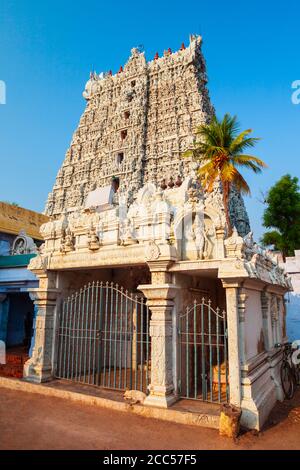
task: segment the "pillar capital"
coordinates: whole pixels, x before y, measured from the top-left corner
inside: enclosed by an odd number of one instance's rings
[[[221,278],[221,280],[222,284],[225,289],[233,288],[237,288],[235,289],[242,287],[245,279],[239,278]]]
[[[174,262],[174,261],[169,259],[165,260],[157,259],[159,260],[152,261],[148,261],[147,263],[151,272],[156,272],[161,271],[159,272],[167,271]]]
[[[147,299],[148,306],[170,305],[171,307],[173,304],[172,302],[175,298],[180,288],[174,284],[168,283],[157,284],[146,284],[138,286],[138,290],[142,291]]]

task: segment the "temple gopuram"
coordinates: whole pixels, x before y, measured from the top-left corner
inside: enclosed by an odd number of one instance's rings
[[[290,283],[274,254],[261,248],[254,240],[244,202],[238,191],[232,189],[230,196],[230,215],[234,233],[229,235],[224,210],[221,184],[216,184],[212,192],[204,191],[197,177],[198,163],[182,155],[194,143],[196,127],[209,121],[215,112],[208,95],[205,63],[201,49],[201,37],[191,35],[189,45],[173,53],[170,49],[148,63],[141,49],[133,48],[128,61],[116,74],[92,72],[83,92],[86,106],[46,204],[46,213],[51,219],[41,226],[41,235],[45,242],[28,267],[39,278],[39,287],[31,290],[36,306],[35,338],[32,356],[24,366],[24,377],[30,381],[67,380],[104,389],[138,391],[146,394],[143,406],[171,408],[181,401],[192,400],[217,414],[223,402],[242,408],[242,425],[260,430],[276,402],[284,398],[280,378],[281,351],[274,346],[286,338],[284,294],[290,289]]]

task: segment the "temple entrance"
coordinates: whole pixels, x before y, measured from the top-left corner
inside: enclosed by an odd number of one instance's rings
[[[140,390],[146,393],[150,378],[150,350],[149,329],[150,312],[142,294],[133,294],[114,283],[92,282],[87,285],[68,298],[64,299],[59,319],[56,377],[90,385],[119,390],[132,389]]]
[[[221,403],[229,400],[228,362],[227,329],[226,318],[226,311],[221,312],[219,308],[213,309],[211,305],[211,301],[204,298],[199,302],[195,302],[187,307],[184,313],[180,315],[179,322],[179,371],[180,377],[179,384],[180,394],[182,398]]]
[[[23,366],[29,357],[33,331],[34,305],[32,301],[27,293],[11,293],[7,295],[6,304],[6,309],[2,311],[1,322],[1,338],[4,342],[6,347],[6,364],[0,365],[0,375],[19,378],[23,377]]]

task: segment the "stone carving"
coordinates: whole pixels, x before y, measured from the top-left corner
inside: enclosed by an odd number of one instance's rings
[[[19,234],[15,239],[12,246],[11,253],[13,255],[29,254],[38,252],[37,251],[37,247],[31,237],[27,236],[25,231],[21,230]]]
[[[204,220],[201,220],[199,214],[196,214],[193,226],[194,241],[195,241],[197,251],[198,259],[202,260],[207,258],[207,251],[208,239],[205,228],[204,224]]]
[[[37,270],[41,270],[46,271],[47,267],[47,257],[43,257],[40,255],[35,256],[37,257],[31,258],[30,262],[28,266],[28,269],[33,271]]]
[[[66,208],[74,210],[83,206],[90,191],[108,185],[114,177],[120,178],[120,188],[128,192],[128,204],[132,203],[138,190],[149,181],[157,186],[163,181],[162,189],[173,189],[174,183],[179,187],[183,179],[189,176],[196,178],[197,163],[188,159],[182,160],[182,153],[193,143],[195,127],[201,123],[209,120],[214,111],[209,99],[206,83],[205,64],[201,49],[201,36],[190,36],[190,46],[147,63],[143,52],[137,48],[133,48],[127,64],[116,75],[91,73],[84,92],[87,105],[66,155],[65,160],[57,175],[56,182],[47,202],[46,213],[58,217]],[[239,233],[243,217],[242,202],[236,203],[232,206],[239,208],[238,214],[234,215]],[[216,204],[220,207],[222,200],[221,194]],[[239,200],[239,195],[234,194],[235,199]]]
[[[232,236],[225,240],[225,247],[226,257],[232,258],[236,258],[238,257],[243,258],[244,256],[244,242],[243,238],[239,236],[237,229],[234,226]]]
[[[88,235],[88,246],[91,251],[94,251],[99,249],[100,247],[100,243],[99,238],[97,235],[95,227],[92,224],[89,232]]]
[[[65,230],[65,232],[63,237],[61,240],[61,252],[63,253],[67,253],[74,250],[74,238],[72,233],[69,227]]]
[[[152,261],[158,259],[160,255],[160,250],[159,248],[153,240],[149,242],[145,249],[145,259],[148,261]]]

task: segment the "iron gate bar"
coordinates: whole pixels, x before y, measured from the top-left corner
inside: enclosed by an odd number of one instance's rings
[[[126,341],[125,346],[125,371],[127,370],[127,349],[128,349],[127,345],[128,327],[128,291],[126,290],[125,309],[125,337]],[[125,390],[127,386],[127,373],[125,372]]]
[[[224,401],[228,401],[228,372],[226,311],[221,312],[219,308],[213,309],[211,300],[207,301],[203,298],[200,304],[195,300],[192,306],[186,308],[186,312],[180,316],[179,323],[179,334],[180,352],[179,356],[180,376],[179,385],[182,397],[189,399],[194,399],[220,403]],[[225,383],[222,371],[222,366],[225,366]],[[185,355],[185,368],[183,368],[182,355]],[[201,373],[201,381],[198,380],[198,373]],[[202,391],[199,396],[199,386]]]
[[[201,372],[202,376],[202,392],[204,400],[207,400],[207,389],[206,385],[205,368],[205,353],[204,334],[204,304],[202,301],[201,308],[201,336],[202,334],[201,340],[202,346],[201,344],[202,352],[201,358],[202,368]]]
[[[220,360],[219,341],[219,308],[217,308],[216,311],[217,314],[216,319],[216,326],[217,344],[217,358],[218,376],[218,381],[219,385],[221,381]],[[221,401],[221,391],[219,386],[218,389],[218,400]]]
[[[78,312],[77,328],[77,332],[76,347],[76,352],[78,352],[79,348],[79,340],[80,322],[80,316]],[[78,377],[79,371],[79,367],[78,354],[76,354],[76,358],[75,375],[75,381]],[[80,290],[79,294],[77,295],[79,308],[81,308],[82,295],[82,291]]]
[[[89,289],[90,307],[90,311],[89,324],[91,328],[93,324],[93,316],[94,312],[93,307],[94,287],[94,284],[93,284],[91,289],[91,284],[89,284]],[[92,347],[92,340],[94,339],[90,333],[88,349],[89,347],[89,352],[88,359],[89,357],[88,364],[88,384],[90,384],[91,365],[92,353],[91,355]],[[94,330],[94,336],[96,332]]]
[[[106,343],[107,325],[108,306],[108,291],[109,293],[108,286],[108,281],[106,284],[106,289],[105,308],[105,318],[104,333],[103,337],[104,343],[104,353],[103,358],[104,356],[104,362],[103,383],[102,385],[105,386],[106,367]]]
[[[228,364],[227,351],[227,345],[228,335],[226,321],[226,317],[224,313],[223,319],[223,323],[224,327],[223,326],[224,332],[224,352],[225,362],[226,366]],[[226,401],[229,401],[229,388],[228,383],[229,385],[228,371],[228,367],[225,368],[226,387]]]
[[[94,375],[94,383],[96,386],[96,380],[99,387],[100,386],[101,380],[101,363],[102,353],[102,349],[99,344],[98,346],[97,363],[97,371],[95,365]],[[102,337],[102,316],[99,315],[99,321],[97,334],[97,338],[100,342],[101,341]],[[97,325],[98,300],[99,280],[97,283],[97,289],[95,315],[96,319],[95,321]],[[99,304],[101,307],[103,300],[103,284],[101,281],[100,286],[100,297]],[[95,354],[95,363],[96,365],[96,352]],[[95,343],[95,348],[94,348],[96,351],[96,340]],[[98,374],[97,372],[98,369]]]
[[[197,336],[196,327],[197,329],[196,314],[196,300],[194,303],[194,378],[195,382],[194,387],[194,397],[197,398],[197,347],[196,342]]]
[[[96,284],[95,302],[94,319],[94,325],[95,335],[93,349],[93,356],[92,365],[93,363],[92,370],[94,371],[93,376],[93,385],[95,385],[95,373],[96,353],[96,341],[98,337],[97,324],[97,314],[96,316],[97,308],[98,293],[99,285],[99,280]],[[95,286],[94,282],[93,281],[93,286]],[[94,303],[93,301],[93,305],[94,307]]]
[[[122,323],[123,317],[122,319],[123,311],[123,303],[121,300],[120,322],[120,348],[119,367],[119,388],[121,388],[122,378],[122,343],[123,345],[122,336],[123,338],[122,327],[123,327]],[[121,296],[123,293],[123,287],[121,287]],[[122,297],[121,298],[122,300]]]
[[[83,383],[117,389],[125,389],[130,383],[130,387],[146,391],[149,384],[149,358],[150,352],[149,343],[149,310],[144,298],[132,294],[117,284],[94,281],[63,300],[59,320],[56,377]]]
[[[211,403],[213,400],[213,393],[212,386],[213,388],[212,368],[212,354],[211,335],[211,302],[209,299],[208,303],[208,307],[209,323],[209,351],[210,369],[210,391]]]
[[[146,319],[146,358],[148,362],[146,364],[146,384],[150,383],[149,382],[149,378],[148,374],[149,368],[149,330],[149,308],[147,304],[146,306],[146,310],[147,314]]]

